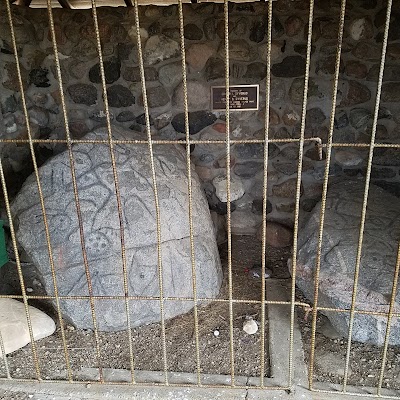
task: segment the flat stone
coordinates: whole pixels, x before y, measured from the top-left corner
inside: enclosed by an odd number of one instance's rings
[[[267,70],[266,65],[267,64],[257,62],[253,63],[252,63],[247,66],[246,72],[243,77],[246,78],[259,82],[258,81],[265,79]]]
[[[85,84],[79,83],[69,86],[67,89],[68,92],[73,101],[78,104],[84,104],[89,106],[95,104],[97,101],[97,90],[95,86],[90,84]]]
[[[266,243],[271,246],[277,248],[281,248],[290,246],[293,242],[293,233],[291,229],[281,224],[271,221],[267,221],[266,230]],[[257,233],[257,237],[261,242],[262,238],[262,227],[261,225]]]
[[[333,75],[335,74],[336,62],[336,55],[331,55],[333,56],[329,56],[319,59],[317,62],[316,72],[320,75]],[[344,64],[342,60],[341,60],[339,68],[339,71],[342,72],[344,71]]]
[[[364,85],[356,81],[351,80],[347,82],[344,88],[345,93],[340,103],[340,107],[345,107],[352,106],[364,103],[371,99],[371,93],[369,89]]]
[[[2,298],[0,301],[0,329],[6,354],[9,354],[23,347],[31,342],[24,304],[14,299]],[[35,341],[51,335],[55,332],[56,326],[52,318],[51,318],[41,311],[32,306],[28,306],[31,323],[32,325],[33,337]],[[0,357],[4,356],[0,348]]]
[[[355,108],[350,111],[349,117],[350,123],[354,128],[359,129],[363,127],[367,126],[372,117],[372,116],[371,112],[367,109],[361,108]]]
[[[262,160],[264,156],[264,148],[263,144],[259,143],[250,143],[248,144],[239,144],[235,146],[236,154],[238,159],[258,159]]]
[[[215,54],[215,49],[206,43],[196,43],[187,48],[186,53],[186,62],[193,71],[201,71],[205,66],[209,58]]]
[[[315,360],[315,364],[316,368],[320,370],[324,374],[336,374],[341,377],[343,377],[345,373],[345,363],[342,355],[334,352],[322,352],[322,354],[317,354]],[[349,366],[348,372],[348,376],[352,376],[352,370]],[[337,336],[341,337],[340,335]]]
[[[195,134],[199,132],[206,127],[213,124],[217,119],[214,114],[206,111],[195,111],[193,112],[189,112],[189,130],[190,134]],[[172,125],[176,131],[181,133],[185,133],[185,118],[184,113],[179,113],[173,117],[172,121]]]
[[[389,83],[384,83],[382,86],[382,93],[381,98],[382,102],[396,102],[400,101],[400,82],[391,82]]]
[[[346,112],[344,111],[341,112],[335,115],[334,128],[337,129],[341,129],[347,127],[349,124],[349,120]]]
[[[251,24],[249,39],[253,42],[258,43],[262,42],[265,36],[267,25],[265,20],[257,20],[259,21],[254,21],[252,25]]]
[[[253,51],[248,43],[243,39],[232,39],[229,43],[229,56],[230,60],[241,61],[251,61],[254,57]],[[221,42],[218,52],[221,58],[225,58],[225,47],[223,42]]]
[[[169,87],[174,87],[182,81],[182,66],[181,62],[175,62],[168,64],[161,67],[158,72],[159,74],[159,80],[162,85]]]
[[[254,214],[261,215],[263,214],[263,199],[258,198],[253,200],[251,210]],[[273,208],[272,203],[267,199],[266,209],[266,213],[268,214],[272,212]]]
[[[47,76],[49,70],[45,68],[38,68],[30,71],[29,76],[29,82],[37,87],[49,87],[50,85],[49,80]]]
[[[205,67],[205,76],[207,81],[224,78],[225,74],[225,66],[223,60],[219,58],[213,57],[212,57],[208,59],[208,60]]]
[[[297,171],[297,165],[296,163],[288,162],[273,162],[272,164],[275,170],[285,175],[290,176],[296,173]]]
[[[305,59],[301,56],[287,56],[282,62],[278,64],[274,64],[271,69],[272,75],[279,77],[297,77],[305,75],[305,69],[306,63]]]
[[[280,40],[272,40],[271,45],[271,61],[275,61],[277,60],[282,56],[283,52],[284,42]],[[256,47],[259,55],[259,59],[264,62],[266,62],[268,58],[268,43],[262,43]]]
[[[336,163],[342,167],[357,167],[363,164],[364,160],[362,156],[359,151],[353,150],[336,150],[334,155],[335,161]]]
[[[203,25],[203,29],[206,39],[210,41],[215,39],[216,35],[216,27],[215,18],[209,18],[205,20]]]
[[[220,175],[215,177],[212,182],[214,186],[216,191],[216,195],[221,202],[226,203],[227,201],[227,179],[225,175]],[[235,179],[231,176],[230,189],[230,200],[233,201],[237,200],[243,196],[245,192],[243,185],[241,180]]]
[[[283,114],[282,119],[285,124],[285,125],[292,126],[293,126],[299,123],[301,119],[301,117],[298,112],[294,109],[292,108],[286,107]]]
[[[190,23],[191,24],[186,24],[184,27],[184,37],[189,40],[201,40],[203,36],[203,32],[196,24]]]
[[[18,80],[16,63],[12,62],[5,62],[2,73],[3,75],[2,85],[6,88],[14,92],[20,92],[19,78]],[[28,73],[26,69],[20,64],[20,69],[23,83],[28,81]]]
[[[128,110],[124,111],[123,111],[117,115],[116,120],[119,122],[126,122],[131,121],[135,119],[135,116],[133,112]]]
[[[322,246],[321,265],[319,279],[319,306],[346,309],[351,307],[360,223],[365,185],[365,178],[358,180],[347,180],[330,186],[326,203],[324,235]],[[389,309],[388,295],[391,293],[400,232],[398,228],[400,221],[400,204],[397,198],[375,185],[370,185],[365,230],[368,234],[364,236],[355,308],[381,313],[387,313]],[[299,288],[311,302],[314,297],[314,280],[316,260],[315,250],[318,241],[319,221],[321,203],[314,208],[309,219],[299,231],[296,281]],[[352,337],[354,341],[382,346],[384,342],[387,320],[385,316],[365,315],[355,313]],[[326,315],[338,333],[346,338],[349,330],[349,317],[342,313],[327,313]],[[400,321],[393,318],[389,339],[389,345],[400,345]],[[397,293],[394,309],[399,309],[400,293]]]
[[[250,161],[249,162],[241,163],[237,163],[234,167],[234,173],[242,178],[250,178],[254,177],[257,173],[263,170],[264,166],[264,164],[260,162],[256,162]]]
[[[163,113],[154,118],[154,125],[157,130],[160,130],[167,126],[168,126],[172,119],[172,113],[170,112],[165,112],[167,113]]]
[[[262,220],[261,216],[259,216],[248,211],[241,211],[237,210],[231,213],[231,231],[232,235],[242,235],[253,236],[257,233],[257,229],[260,224]]]
[[[359,18],[354,20],[350,25],[349,29],[349,33],[351,38],[356,41],[367,39],[371,39],[373,37],[374,31],[373,25],[371,19],[367,17],[362,17],[364,18]]]
[[[106,84],[111,84],[118,80],[120,76],[121,64],[120,59],[113,57],[108,60],[105,60],[103,64],[104,66],[104,71]],[[89,71],[89,80],[93,83],[101,83],[100,64],[96,63]]]
[[[190,110],[209,109],[210,107],[210,90],[209,86],[200,81],[186,81],[187,91],[187,96],[188,106]],[[172,99],[173,106],[183,110],[184,107],[184,99],[185,99],[183,87],[183,82],[178,85],[174,92]]]
[[[109,158],[109,149],[107,145],[79,144],[74,152],[78,179],[77,184],[81,199],[85,199],[85,205],[82,209],[83,226],[94,295],[115,296],[124,296],[120,237],[115,232],[120,230],[115,196],[109,195],[114,185],[112,168]],[[159,296],[157,249],[157,226],[148,147],[117,144],[115,152],[121,198],[124,214],[125,242],[129,296]],[[186,267],[190,264],[190,249],[189,226],[187,222],[187,198],[188,194],[186,157],[183,150],[173,145],[153,147],[160,203],[161,227],[161,243],[164,295],[170,297],[192,297],[192,271]],[[59,296],[87,296],[88,292],[82,255],[79,230],[74,203],[68,154],[64,152],[49,160],[39,170],[42,187],[48,209],[54,210],[49,222],[54,254],[64,254],[59,258],[57,271]],[[209,209],[197,176],[193,170],[192,185],[194,240],[196,259],[197,287],[199,296],[212,298],[218,295],[222,279],[219,256]],[[28,252],[41,275],[46,293],[54,295],[48,257],[45,231],[37,228],[43,225],[35,178],[30,176],[12,204],[13,215],[18,215],[18,235],[21,246]],[[117,331],[126,329],[126,314],[124,302],[105,300],[95,304],[99,331]],[[93,329],[92,319],[87,302],[75,302],[60,300],[61,311],[78,329]],[[130,304],[131,327],[160,321],[159,304],[137,301]],[[172,306],[165,304],[165,318],[170,318],[190,311],[193,306],[190,302],[178,301]],[[135,137],[135,133],[113,126],[114,139],[126,140]],[[90,140],[103,140],[107,138],[107,128],[100,128],[84,137]],[[38,225],[32,228],[33,221],[37,221]]]
[[[316,107],[310,109],[308,109],[306,115],[306,123],[309,125],[319,125],[323,123],[326,119],[326,117],[324,113],[320,108]]]
[[[37,106],[30,108],[28,111],[30,121],[40,127],[45,127],[48,125],[49,121],[49,115],[48,111],[44,108],[38,107]]]
[[[151,65],[155,64],[162,61],[175,57],[179,56],[180,52],[180,47],[178,42],[167,37],[163,35],[154,35],[147,40],[145,46],[143,54],[144,60],[146,64]]]
[[[289,17],[288,17],[285,22],[285,27],[286,35],[290,37],[293,37],[301,33],[304,27],[304,23],[302,19],[299,17],[294,15]]]
[[[381,56],[381,47],[367,41],[362,41],[357,43],[357,45],[353,48],[352,53],[355,57],[360,59],[364,61],[379,61]]]
[[[133,82],[141,82],[140,72],[140,68],[138,67],[125,66],[122,70],[122,76],[126,81]],[[156,69],[152,67],[145,67],[145,78],[146,82],[149,81],[156,81],[158,78],[158,73]]]
[[[297,180],[296,178],[292,178],[285,181],[280,184],[277,184],[273,186],[272,191],[273,195],[278,197],[291,198],[295,198],[297,189]],[[301,186],[300,190],[300,194],[304,193],[303,192],[303,187]]]
[[[368,70],[367,66],[363,63],[359,61],[355,60],[350,60],[346,62],[345,70],[347,76],[359,79],[363,79],[367,76],[368,72]]]
[[[130,90],[124,86],[117,84],[107,88],[107,96],[108,102],[110,107],[117,107],[115,108],[126,107],[135,104],[135,98]]]
[[[167,92],[163,86],[159,85],[158,86],[152,87],[147,87],[146,89],[148,106],[151,108],[155,108],[164,106],[170,102],[170,98]],[[141,95],[140,100],[140,104],[143,104],[143,99]]]

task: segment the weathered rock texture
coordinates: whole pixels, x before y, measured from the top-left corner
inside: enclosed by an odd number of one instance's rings
[[[124,296],[123,269],[121,253],[120,229],[109,148],[105,145],[80,145],[73,147],[89,274],[95,296]],[[128,296],[159,296],[160,291],[158,279],[156,213],[148,149],[146,145],[127,145],[115,144],[115,151],[121,197],[127,266]],[[193,297],[188,215],[188,194],[185,152],[181,149],[171,145],[153,147],[160,207],[163,290],[165,297]],[[63,152],[50,160],[40,168],[40,176],[47,212],[57,280],[60,295],[85,296],[89,294],[87,285],[69,163],[67,153]],[[193,218],[198,297],[213,297],[218,294],[221,281],[220,262],[208,206],[196,174],[193,170]],[[32,175],[25,183],[12,206],[18,226],[17,235],[22,246],[31,257],[41,274],[48,294],[54,293],[44,228],[35,179]],[[123,300],[95,300],[95,306],[99,330],[120,330],[126,328],[126,315]],[[132,327],[160,320],[159,301],[153,300],[130,301]],[[93,328],[87,300],[60,301],[63,314],[80,328]],[[169,318],[188,311],[193,307],[193,302],[183,301],[165,301],[165,317]],[[100,128],[84,137],[88,139],[107,139],[106,128]],[[134,134],[114,127],[113,133],[115,139],[126,139]]]
[[[326,209],[324,233],[322,247],[318,306],[329,307],[343,309],[350,309],[351,305],[362,206],[364,190],[364,181],[349,181],[329,187]],[[392,288],[398,244],[400,239],[400,204],[397,198],[373,184],[369,191],[367,214],[355,307],[359,310],[388,313]],[[317,243],[319,228],[320,204],[318,204],[313,211],[309,220],[299,232],[299,246],[297,264],[297,284],[311,302],[313,301]],[[382,345],[384,341],[387,321],[386,317],[355,314],[352,340]],[[341,313],[327,312],[327,316],[340,334],[347,338],[349,326],[349,313]],[[400,320],[394,318],[391,325],[390,344],[400,345]],[[400,312],[400,295],[398,291],[394,312]]]

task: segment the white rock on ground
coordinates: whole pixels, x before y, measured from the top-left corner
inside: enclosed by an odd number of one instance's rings
[[[0,301],[0,332],[2,336],[4,347],[6,354],[13,352],[27,345],[31,340],[28,327],[24,304],[14,299],[2,298]],[[44,338],[54,333],[56,327],[53,319],[35,307],[29,306],[30,315],[34,339],[37,340]],[[0,357],[4,356],[0,348]]]

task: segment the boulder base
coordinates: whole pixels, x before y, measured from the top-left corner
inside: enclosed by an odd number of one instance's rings
[[[120,229],[109,146],[101,144],[76,144],[73,149],[86,252],[93,296],[122,296],[121,299],[94,299],[98,328],[105,331],[121,330],[127,327],[125,309]],[[114,144],[121,200],[127,275],[128,296],[156,297],[160,295],[158,264],[156,213],[149,154],[147,145]],[[193,297],[189,226],[188,190],[186,171],[186,157],[183,150],[171,145],[154,145],[154,157],[160,208],[161,230],[161,250],[163,286],[164,297]],[[81,245],[79,226],[74,198],[68,153],[64,152],[54,157],[39,169],[49,226],[55,270],[60,296],[89,296]],[[219,256],[208,205],[201,189],[197,174],[192,170],[192,185],[194,240],[198,297],[214,297],[218,294],[222,278]],[[35,179],[32,175],[25,183],[12,205],[12,209],[18,228],[17,236],[21,245],[29,255],[40,272],[48,294],[54,293],[42,213]],[[65,317],[79,328],[93,329],[93,323],[88,299],[61,300],[61,307]],[[129,300],[132,327],[160,320],[160,300],[141,300]],[[165,317],[169,318],[189,311],[193,306],[193,301],[165,300],[164,305]],[[85,139],[108,139],[104,127],[88,134]],[[114,139],[132,139],[134,133],[113,128]]]
[[[351,303],[364,190],[364,181],[346,181],[330,187],[328,193],[321,259],[321,267],[318,306],[346,309],[350,309]],[[377,186],[370,185],[369,196],[356,302],[356,310],[388,313],[398,246],[400,236],[400,203],[397,198]],[[314,277],[319,227],[320,209],[320,202],[312,212],[309,220],[299,232],[299,246],[297,264],[297,285],[310,301],[313,301],[314,287]],[[387,317],[366,315],[355,313],[352,340],[383,346],[387,322]],[[327,316],[336,330],[344,337],[348,336],[350,313],[328,312]],[[390,344],[400,345],[400,319],[393,318],[391,327]],[[400,294],[398,290],[394,312],[400,312]]]

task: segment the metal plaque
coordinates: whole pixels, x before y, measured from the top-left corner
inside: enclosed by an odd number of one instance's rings
[[[245,85],[229,86],[229,104],[230,110],[235,111],[247,111],[258,110],[259,106],[259,85]],[[211,86],[212,111],[219,111],[226,109],[226,86]]]

